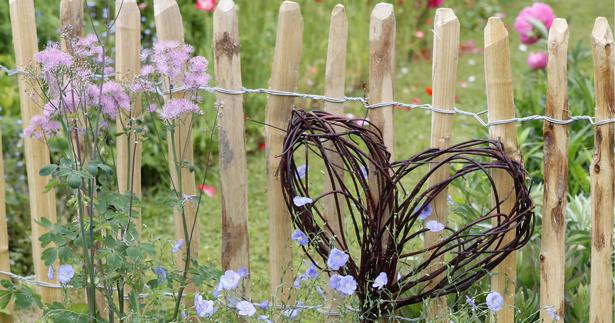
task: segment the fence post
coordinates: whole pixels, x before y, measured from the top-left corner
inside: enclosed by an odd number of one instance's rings
[[[122,193],[131,192],[137,198],[141,198],[141,168],[142,144],[137,139],[137,133],[129,129],[138,126],[136,121],[142,118],[141,96],[136,96],[129,115],[119,113],[117,121],[117,131],[120,135],[116,139],[118,189]],[[116,67],[116,79],[121,82],[131,82],[140,72],[141,32],[140,11],[135,0],[116,0],[116,53],[115,57]],[[133,219],[136,228],[139,232],[141,228],[141,219],[138,213]],[[128,127],[130,133],[125,133]],[[133,177],[129,178],[131,173]]]
[[[60,5],[60,24],[62,28],[69,26],[71,27],[69,37],[79,37],[83,35],[83,0],[61,0]],[[70,44],[66,44],[65,40],[62,36],[61,41],[62,49],[65,51],[69,51],[73,49],[66,47]]]
[[[278,156],[281,152],[285,133],[282,129],[286,129],[290,119],[294,100],[290,98],[269,95],[265,118],[267,126],[265,128],[266,143],[268,208],[269,212],[269,231],[270,281],[272,292],[276,291],[278,287],[282,286],[281,295],[276,299],[281,300],[289,297],[288,288],[292,286],[291,257],[291,251],[289,243],[291,232],[291,220],[284,199],[277,172],[279,161]],[[284,1],[280,6],[278,19],[276,41],[270,84],[272,90],[294,91],[297,85],[302,48],[303,28],[303,20],[298,3],[290,1]]]
[[[345,7],[341,4],[337,4],[332,11],[330,23],[326,64],[325,77],[325,96],[340,98],[345,98],[345,81],[348,23],[345,11]],[[343,208],[337,209],[336,202],[338,195],[329,195],[323,199],[323,210],[328,222],[336,236],[340,235],[343,229],[343,223],[338,220],[338,213],[343,220]],[[328,312],[326,322],[337,322],[339,319],[338,313],[336,309],[341,303],[337,292],[331,289],[327,289],[327,304]],[[324,111],[336,115],[344,115],[344,107],[343,103],[327,102],[324,103]],[[326,156],[329,165],[342,165],[343,161],[337,153],[332,145],[328,145]],[[336,178],[332,176],[324,178],[324,187],[323,192],[329,192],[339,185]],[[332,172],[336,172],[337,168],[329,166]],[[343,172],[339,172],[339,176],[343,178]]]
[[[51,282],[47,277],[48,268],[46,268],[41,258],[42,249],[39,237],[47,231],[36,222],[45,217],[54,224],[56,220],[56,209],[55,190],[44,191],[49,182],[49,177],[38,176],[39,170],[44,166],[50,164],[49,152],[45,143],[33,138],[24,137],[24,147],[27,172],[31,220],[31,240],[33,251],[33,262],[36,279],[40,281]],[[9,0],[13,41],[15,52],[16,65],[20,70],[34,65],[34,56],[38,51],[36,25],[33,0]],[[27,127],[32,116],[42,113],[42,103],[39,96],[33,95],[33,91],[41,91],[30,83],[24,75],[18,75],[22,124]],[[39,292],[44,303],[50,303],[62,299],[59,290],[48,288],[40,288]]]
[[[223,269],[237,269],[242,267],[249,268],[248,209],[247,163],[244,134],[245,128],[244,122],[243,97],[239,95],[233,95],[217,93],[217,98],[220,109],[219,130],[220,154],[219,154],[222,215],[222,237],[221,260]],[[235,4],[232,0],[223,0],[217,7],[214,13],[213,32],[215,72],[217,85],[227,89],[242,90],[242,84],[238,19]],[[250,287],[247,282],[243,288]]]
[[[484,31],[484,43],[485,77],[488,108],[488,116],[489,122],[510,119],[515,117],[509,47],[508,40],[508,33],[500,18],[490,17]],[[516,252],[511,252],[495,269],[491,280],[492,290],[499,292],[505,298],[505,307],[497,313],[497,322],[506,323],[514,323],[514,301],[516,281]],[[516,141],[516,126],[513,122],[489,127],[490,138],[502,141],[505,152],[515,160],[519,160],[519,154]],[[508,214],[512,209],[516,198],[512,178],[505,171],[495,170],[492,174],[499,196],[506,199],[501,204],[502,213]],[[508,244],[514,237],[516,231],[512,230],[504,238],[503,244]]]
[[[154,8],[156,28],[159,41],[176,41],[183,45],[184,42],[184,32],[182,19],[178,5],[175,0],[154,0]],[[177,156],[181,156],[181,162],[189,165],[193,164],[192,115],[188,115],[179,120],[179,126],[176,127],[174,136],[171,136],[169,132],[167,138],[169,156],[168,157],[171,178],[174,187],[178,187],[178,179],[173,158],[173,145],[175,145]],[[190,249],[190,254],[192,259],[198,259],[198,254],[200,235],[199,224],[196,213],[196,206],[194,201],[186,201],[184,208],[185,216],[188,227],[188,233],[193,232]],[[196,185],[194,173],[185,167],[181,167],[182,187],[183,194],[190,196],[196,196]],[[188,237],[183,233],[182,216],[176,210],[175,215],[175,235],[178,240],[182,239],[187,242]],[[183,248],[182,252],[178,252],[178,266],[183,270],[184,266],[185,252],[187,248]],[[194,290],[194,285],[190,283],[186,289],[186,295],[191,294]],[[174,92],[173,97],[182,97],[184,94],[180,92]],[[190,297],[186,297],[186,304],[192,304]],[[168,96],[164,98],[167,100]]]
[[[459,45],[459,21],[452,9],[439,7],[436,11],[434,22],[434,35],[432,77],[432,105],[437,108],[452,111],[455,104],[455,96],[456,80]],[[451,144],[452,126],[452,115],[432,112],[431,148],[447,148]],[[446,188],[433,200],[432,209],[432,219],[445,224],[448,208],[448,192]],[[446,321],[448,309],[446,295],[432,300],[429,309],[429,317],[434,320],[441,321]],[[430,177],[430,184],[434,185],[448,178],[449,174],[449,167],[441,167]],[[437,243],[442,238],[440,233],[425,232],[425,246],[429,247]],[[433,286],[443,279],[445,275],[441,275],[430,281],[429,285]],[[442,255],[436,262],[440,264],[445,259]]]
[[[614,193],[613,185],[614,159],[613,154],[614,138],[613,123],[595,126],[594,156],[590,171],[591,181],[592,227],[590,293],[590,322],[612,322],[613,309],[612,298],[612,262],[611,258],[612,248]],[[596,106],[595,117],[597,122],[615,117],[615,110],[613,79],[613,37],[610,27],[606,18],[600,17],[596,19],[592,34],[592,48],[594,64],[594,82]]]
[[[545,120],[543,129],[544,143],[544,166],[543,219],[541,237],[541,246],[540,317],[542,322],[553,322],[552,317],[546,313],[547,306],[554,307],[559,317],[564,318],[565,252],[565,221],[568,179],[568,125],[558,125]],[[550,28],[548,40],[547,89],[546,116],[562,120],[568,119],[567,73],[568,26],[565,19],[556,18]]]
[[[2,133],[0,128],[0,271],[10,272],[11,268],[10,267],[9,240],[7,224],[6,209],[5,190],[4,163],[2,143]],[[9,313],[0,313],[0,323],[13,323],[13,315],[11,314],[13,306],[9,304],[6,309]]]

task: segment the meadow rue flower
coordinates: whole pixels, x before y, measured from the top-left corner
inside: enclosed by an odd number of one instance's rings
[[[250,317],[254,315],[256,313],[256,309],[254,305],[250,302],[246,301],[241,301],[236,304],[236,307],[240,316],[246,316]]]
[[[176,81],[177,77],[184,72],[184,67],[190,58],[193,51],[191,46],[174,41],[159,41],[154,44],[152,59],[156,71],[172,81]]]
[[[304,165],[298,166],[296,172],[297,170],[297,176],[301,179],[303,179],[305,176],[307,172],[307,168],[308,169],[307,165],[303,164]]]
[[[208,65],[208,61],[204,57],[200,56],[196,56],[191,58],[188,60],[183,82],[185,87],[193,89],[197,89],[208,84],[210,76],[206,73]]]
[[[238,273],[233,271],[234,270],[227,270],[220,278],[220,287],[224,290],[232,290],[238,287],[241,277]]]
[[[471,306],[472,310],[473,311],[474,311],[478,308],[475,302],[474,298],[470,297],[467,294],[466,297],[466,303]]]
[[[535,53],[530,53],[528,56],[527,63],[530,68],[534,70],[544,69],[547,65],[548,59],[548,54],[545,52],[533,52]]]
[[[196,312],[199,317],[210,317],[214,314],[216,310],[214,306],[214,302],[211,300],[204,300],[202,296],[201,295],[197,293],[194,297],[194,304]]]
[[[150,104],[148,107],[148,112],[153,113],[157,112],[158,108],[159,107],[155,104]]]
[[[61,129],[61,125],[57,122],[46,117],[42,115],[36,115],[31,118],[28,126],[24,130],[24,136],[28,137],[32,137],[40,140],[43,138],[54,137],[59,133]]]
[[[47,74],[56,72],[61,69],[71,67],[73,64],[73,58],[68,54],[61,50],[57,43],[51,43],[42,51],[41,51],[34,56],[35,61],[40,64],[44,73]]]
[[[269,306],[269,300],[266,300],[262,302],[257,305],[261,310],[266,310]]]
[[[237,272],[241,278],[244,278],[248,276],[248,269],[246,267],[243,267],[239,268]]]
[[[331,276],[329,284],[331,288],[346,296],[352,295],[355,291],[357,287],[357,283],[353,277],[349,275],[343,276],[336,274]]]
[[[432,213],[432,207],[428,204],[424,206],[423,206],[420,213],[419,214],[418,218],[421,220],[424,220],[428,218]]]
[[[172,253],[176,253],[182,249],[184,242],[184,240],[183,239],[179,239],[172,248]]]
[[[164,121],[170,121],[178,119],[188,114],[200,114],[201,112],[198,106],[194,103],[186,99],[171,99],[163,106],[162,110],[159,114],[161,119]]]
[[[388,279],[386,273],[382,272],[376,277],[372,285],[372,287],[377,289],[381,289],[388,283]]]
[[[166,280],[167,276],[167,274],[164,268],[162,267],[155,267],[153,270],[156,275],[157,275],[159,280]]]
[[[554,307],[550,306],[546,306],[545,311],[546,309],[547,314],[551,319],[555,321],[559,321],[561,318],[558,314],[556,309]]]
[[[307,245],[309,241],[307,236],[301,230],[297,229],[295,230],[294,230],[291,236],[291,239],[295,241],[301,246],[305,246]]]
[[[504,304],[504,300],[502,296],[497,292],[493,291],[488,294],[486,298],[486,304],[489,309],[493,312],[497,312],[501,310],[503,308]]]
[[[307,197],[300,196],[296,196],[293,198],[293,202],[295,206],[299,207],[304,206],[304,205],[313,203],[313,201],[311,198]]]
[[[349,255],[342,251],[336,248],[333,248],[330,252],[330,253],[327,260],[327,265],[330,269],[334,270],[338,270],[345,265],[349,258]]]
[[[521,42],[528,45],[536,43],[543,35],[541,34],[550,28],[555,17],[553,10],[548,4],[537,2],[530,6],[526,7],[521,10],[515,20],[514,28],[519,34]],[[542,24],[545,30],[542,32],[535,30],[536,24]]]
[[[88,103],[97,105],[100,101],[100,106],[101,112],[109,118],[115,120],[120,110],[129,111],[131,107],[130,103],[130,99],[128,95],[120,84],[112,81],[109,81],[102,84],[102,90],[99,86],[91,84],[87,86],[87,91]]]
[[[94,34],[88,34],[87,36],[79,38],[74,47],[76,55],[83,58],[91,58],[98,62],[102,62],[103,56],[103,49],[96,35]]]
[[[70,282],[73,277],[75,273],[73,268],[71,265],[65,264],[64,265],[60,265],[58,269],[58,281],[62,284],[66,284]]]
[[[434,220],[432,220],[427,222],[426,227],[431,232],[438,232],[442,231],[445,227],[444,224]]]
[[[47,276],[48,280],[52,280],[54,278],[54,274],[55,274],[53,266],[49,266],[48,268],[48,272]]]

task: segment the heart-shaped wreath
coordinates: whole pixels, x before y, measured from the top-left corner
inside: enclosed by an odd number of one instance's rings
[[[288,208],[295,226],[307,235],[309,243],[302,248],[308,257],[319,269],[333,272],[325,263],[334,247],[349,255],[348,260],[338,273],[352,276],[357,282],[356,293],[360,301],[363,317],[376,317],[407,305],[418,303],[426,299],[463,291],[494,268],[511,252],[523,246],[530,238],[533,227],[533,206],[526,180],[526,173],[520,163],[508,157],[499,141],[473,140],[442,149],[429,149],[402,161],[392,162],[383,142],[381,132],[371,124],[318,111],[308,112],[294,111],[287,130],[280,162],[279,174]],[[428,219],[433,199],[454,181],[477,175],[483,176],[489,184],[494,205],[476,212],[476,217],[459,219],[456,225],[446,225]],[[493,171],[507,172],[513,180],[514,192],[498,192],[491,175]],[[450,177],[430,187],[429,178],[441,167],[451,168]],[[437,238],[433,246],[425,247],[423,240],[425,234],[436,234]],[[381,273],[386,273],[386,285],[374,287],[374,282]],[[502,210],[504,201],[514,197],[515,201],[511,209]],[[465,201],[466,206],[472,205],[471,201]]]

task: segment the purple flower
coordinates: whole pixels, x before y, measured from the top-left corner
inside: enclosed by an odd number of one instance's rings
[[[504,300],[502,296],[497,292],[493,291],[488,294],[486,298],[486,304],[489,309],[493,312],[497,312],[501,310],[503,308],[504,304]]]
[[[98,105],[100,101],[101,112],[109,118],[115,120],[120,110],[129,111],[131,107],[130,103],[130,99],[128,95],[120,84],[112,81],[109,81],[102,84],[102,89],[97,85],[90,84],[87,88],[87,93],[88,103],[91,105]]]
[[[299,166],[296,171],[299,178],[299,179],[303,179],[306,175],[308,169],[307,165],[303,164],[304,165]]]
[[[295,230],[294,230],[291,236],[291,239],[295,241],[301,246],[305,246],[307,245],[309,241],[307,236],[301,230],[297,229]]]
[[[34,57],[36,62],[41,64],[43,72],[47,74],[57,72],[59,69],[71,67],[73,64],[73,60],[71,56],[60,49],[58,43],[50,43],[44,50],[38,53]]]
[[[180,74],[184,72],[184,66],[188,61],[193,50],[191,46],[182,44],[176,41],[159,41],[154,44],[152,59],[157,72],[165,76],[174,82]]]
[[[234,270],[227,270],[220,278],[220,287],[224,290],[232,290],[238,287],[241,277],[238,273],[233,271]]]
[[[310,279],[314,279],[317,278],[318,274],[317,267],[312,263],[311,262],[308,268],[305,272],[304,275]]]
[[[554,307],[550,306],[546,306],[545,309],[547,313],[547,314],[551,319],[555,321],[559,321],[561,318],[558,314],[556,309]]]
[[[176,253],[182,249],[184,242],[184,240],[183,239],[179,239],[172,248],[172,253]]]
[[[529,53],[527,61],[528,66],[533,70],[536,70],[543,69],[547,66],[548,60],[548,56],[547,52],[542,51],[542,52]]]
[[[217,298],[219,297],[220,293],[222,290],[221,284],[219,282],[218,285],[217,285],[212,293],[213,297]]]
[[[388,280],[387,276],[385,272],[381,272],[376,278],[373,283],[372,286],[373,288],[380,289],[385,286],[388,282]]]
[[[157,112],[158,108],[156,104],[150,104],[148,107],[148,112],[153,113]]]
[[[154,273],[158,276],[158,279],[162,281],[166,280],[167,276],[167,272],[165,271],[163,267],[156,267],[153,269]]]
[[[246,301],[241,301],[236,304],[236,307],[240,316],[246,316],[250,317],[254,315],[256,313],[256,309],[254,305],[250,302]]]
[[[442,231],[445,227],[444,224],[434,220],[431,220],[430,222],[429,220],[425,226],[430,232],[438,232]]]
[[[298,275],[295,279],[293,283],[293,288],[298,289],[300,288],[302,283],[305,279],[305,276],[303,275]]]
[[[102,62],[103,54],[103,49],[96,35],[90,34],[81,38],[76,42],[75,47],[75,54],[80,57],[85,58],[90,58],[94,59],[98,63]]]
[[[196,56],[187,61],[187,66],[186,71],[184,75],[184,85],[188,88],[197,89],[208,84],[210,76],[206,73],[208,65],[208,61],[204,57]]]
[[[290,320],[294,320],[298,317],[301,312],[301,307],[305,305],[304,304],[302,301],[298,301],[296,307],[286,309],[281,313]]]
[[[327,266],[331,269],[336,271],[338,270],[345,265],[349,258],[349,255],[342,251],[336,248],[333,248],[330,253],[327,260]]]
[[[48,280],[53,280],[55,272],[54,271],[53,265],[50,265],[48,268],[48,272],[47,276]]]
[[[345,296],[353,295],[357,287],[357,284],[355,280],[352,276],[348,275],[343,276],[336,274],[330,277],[329,286],[334,289],[339,293]]]
[[[555,14],[550,6],[541,2],[537,2],[530,6],[526,7],[522,9],[516,18],[514,24],[514,28],[519,34],[521,42],[524,44],[530,45],[535,43],[543,36],[541,32],[534,29],[538,25],[542,25],[546,31],[550,28],[555,18]]]
[[[45,138],[57,136],[60,131],[61,127],[60,123],[52,120],[42,115],[36,115],[31,118],[28,126],[24,130],[24,136],[29,137],[33,137],[39,140]]]
[[[313,200],[310,198],[308,197],[296,196],[293,198],[293,202],[295,206],[299,207],[304,206],[304,205],[313,203]]]
[[[475,302],[474,298],[472,298],[467,295],[466,296],[466,303],[471,306],[472,310],[472,311],[476,311],[476,310],[478,307]]]
[[[262,310],[266,310],[269,306],[269,300],[267,300],[263,301],[264,302],[258,304],[257,306]]]
[[[428,204],[423,206],[418,217],[420,220],[424,220],[428,218],[432,213],[432,207]]]
[[[259,321],[263,321],[268,323],[272,323],[272,322],[269,318],[268,316],[264,315],[260,315],[258,318]]]
[[[75,273],[73,267],[70,265],[64,264],[66,265],[60,265],[58,269],[58,281],[62,284],[66,284],[70,282],[73,277]]]
[[[194,301],[195,307],[196,312],[199,317],[210,317],[214,314],[216,310],[214,307],[214,302],[211,300],[204,300],[202,296],[201,295],[197,293],[194,297]]]
[[[171,99],[164,105],[160,114],[160,118],[164,121],[170,121],[178,119],[182,117],[187,114],[200,114],[201,111],[197,105],[190,101],[186,99]]]
[[[242,267],[240,268],[239,268],[237,272],[241,278],[243,278],[247,277],[249,273],[247,268],[246,267]]]

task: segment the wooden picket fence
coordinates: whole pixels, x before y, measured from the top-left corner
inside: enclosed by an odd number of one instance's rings
[[[612,322],[612,245],[614,194],[613,123],[599,123],[615,117],[612,34],[606,18],[597,18],[591,35],[595,75],[596,120],[594,160],[589,171],[591,178],[592,220],[590,322]],[[219,124],[220,160],[222,236],[221,264],[225,268],[249,267],[247,172],[242,95],[217,92],[221,110]],[[565,219],[567,188],[567,155],[568,125],[544,121],[544,187],[540,302],[541,308],[552,305],[560,317],[564,317]],[[291,115],[294,97],[269,95],[266,110],[266,135],[267,201],[270,227],[269,250],[271,288],[292,285],[292,273],[285,270],[292,258],[289,241],[291,224],[276,171],[284,135],[278,128],[285,128]],[[489,18],[484,31],[484,63],[489,123],[515,118],[508,32],[500,18]],[[394,97],[396,23],[392,4],[379,3],[373,10],[370,23],[369,104],[392,102]],[[451,9],[437,9],[434,21],[432,107],[454,111],[457,66],[459,51],[459,21]],[[302,47],[303,20],[298,3],[285,1],[280,5],[270,85],[270,89],[293,92],[297,87]],[[49,163],[50,157],[46,145],[30,138],[24,138],[32,225],[31,236],[35,276],[38,281],[47,282],[47,268],[42,264],[39,237],[45,230],[35,222],[44,217],[54,222],[56,218],[56,203],[54,191],[44,192],[49,179],[38,175],[39,169]],[[238,17],[233,0],[222,0],[214,13],[213,38],[215,78],[218,87],[238,91],[242,89]],[[557,18],[554,22],[548,36],[547,101],[545,115],[558,120],[568,120],[567,93],[567,63],[568,29],[566,20]],[[118,79],[128,79],[139,72],[140,13],[135,0],[123,0],[116,27],[116,70]],[[325,96],[344,98],[346,52],[348,25],[343,5],[337,5],[332,10],[325,76]],[[29,66],[38,50],[33,0],[9,0],[16,61],[18,68]],[[491,282],[492,289],[504,295],[506,306],[497,315],[497,322],[513,322],[516,275],[514,252],[496,270]],[[184,40],[182,20],[176,0],[154,0],[157,33],[160,40]],[[453,114],[432,112],[432,147],[451,146]],[[0,271],[10,272],[7,226],[5,213],[3,163],[0,159]],[[507,154],[519,160],[515,122],[505,122],[489,127],[489,137],[502,140]],[[83,31],[83,0],[61,0],[61,19],[62,25],[71,25],[76,36]],[[386,146],[393,151],[393,106],[369,110],[368,118],[383,131]],[[40,110],[41,102],[30,91],[24,79],[19,77],[22,119],[24,126]],[[121,192],[127,190],[125,163],[127,139],[121,136],[118,140],[118,174]],[[435,218],[441,222],[446,221],[447,194],[444,190],[432,206]],[[497,172],[494,176],[499,192],[511,192],[513,183],[506,174]],[[191,145],[191,129],[182,128],[170,140]],[[183,189],[186,194],[196,193],[194,175],[186,170]],[[44,302],[60,300],[58,289],[39,288]],[[438,298],[429,315],[434,317],[447,311],[446,298]],[[328,101],[323,108],[330,113],[343,114],[344,104]],[[179,216],[175,218],[177,239],[184,239]],[[447,176],[447,171],[439,171],[433,179],[436,183]],[[198,256],[199,240],[194,238],[193,257]],[[424,243],[433,244],[437,236],[428,234]],[[11,316],[0,314],[0,322],[11,322]],[[540,318],[549,323],[551,319],[542,309]],[[188,149],[188,161],[192,162],[192,150]],[[190,218],[196,216],[194,209],[189,209]],[[141,107],[137,104],[132,108],[139,112]],[[140,184],[134,188],[140,194]],[[512,199],[503,208],[510,207]]]

